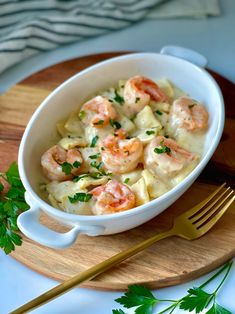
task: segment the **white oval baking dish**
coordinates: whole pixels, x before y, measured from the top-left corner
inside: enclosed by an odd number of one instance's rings
[[[21,231],[30,238],[44,245],[54,248],[63,248],[71,245],[76,239],[79,233],[84,233],[90,235],[113,234],[133,228],[151,219],[159,214],[173,203],[186,191],[199,175],[210,159],[218,144],[223,131],[224,121],[224,103],[220,89],[210,74],[203,68],[206,64],[206,59],[196,52],[180,47],[167,46],[163,48],[161,53],[136,53],[110,59],[95,65],[70,78],[52,92],[35,111],[26,128],[20,145],[18,162],[20,175],[26,190],[26,199],[31,209],[23,213],[18,218],[18,225]],[[119,79],[124,79],[140,74],[154,79],[166,77],[191,96],[205,104],[210,116],[209,123],[209,128],[206,136],[204,152],[201,160],[197,167],[178,185],[162,196],[148,203],[133,209],[115,214],[98,216],[85,216],[70,214],[53,207],[40,196],[39,185],[42,180],[40,164],[40,159],[43,152],[55,143],[56,135],[56,122],[68,116],[70,112],[77,108],[91,95],[97,91],[116,85]],[[43,226],[39,221],[41,210],[61,223],[71,227],[71,231],[64,233],[58,233]],[[182,57],[191,61],[185,61]]]

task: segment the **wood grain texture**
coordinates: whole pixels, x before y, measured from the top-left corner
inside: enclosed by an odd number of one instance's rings
[[[197,181],[178,201],[158,217],[139,227],[123,233],[115,235],[91,237],[81,234],[73,247],[63,250],[55,250],[44,247],[24,237],[23,245],[17,248],[11,255],[22,263],[46,276],[59,280],[65,280],[76,274],[126,248],[170,227],[173,217],[198,202],[211,192],[215,187],[211,184],[220,183],[225,180],[233,186],[235,182],[233,176],[235,172],[234,140],[235,128],[234,118],[235,106],[235,89],[233,84],[216,73],[212,73],[223,91],[226,107],[226,118],[225,130],[220,144],[211,161]],[[84,283],[83,286],[100,289],[119,290],[125,289],[130,284],[141,283],[153,288],[161,287],[178,284],[195,278],[215,268],[231,258],[235,255],[235,205],[232,206],[219,223],[205,236],[197,240],[190,242],[175,237],[163,240],[141,253],[91,281]],[[33,112],[45,97],[56,87],[69,77],[95,63],[123,53],[107,53],[96,55],[88,56],[61,63],[39,72],[24,80],[0,97],[0,171],[5,171],[11,162],[17,159],[18,146],[25,127]],[[40,218],[44,224],[55,230],[63,232],[67,229],[45,215]]]

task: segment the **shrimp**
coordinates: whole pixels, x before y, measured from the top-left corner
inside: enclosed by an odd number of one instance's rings
[[[110,120],[111,119],[115,119],[117,115],[116,111],[109,100],[101,96],[96,96],[84,104],[81,110],[81,111],[85,112],[85,116],[82,120],[84,124],[89,125],[91,122],[92,126],[93,126],[97,128],[101,128],[109,124]]]
[[[136,113],[140,111],[147,105],[149,105],[151,99],[152,100],[153,100],[161,102],[168,102],[168,98],[167,96],[160,88],[155,82],[143,76],[134,76],[127,81],[124,88],[123,95],[125,103],[124,106],[133,113]]]
[[[93,209],[94,214],[98,215],[115,213],[127,210],[133,208],[135,205],[135,201],[136,201],[134,192],[131,191],[130,188],[123,184],[122,184],[115,180],[111,180],[104,185],[97,187],[90,191],[90,192],[96,200],[95,205]]]
[[[62,165],[65,161],[66,162],[70,164],[73,165],[75,161],[79,162],[79,166],[81,164],[83,160],[80,151],[76,148],[69,149],[68,151],[65,150],[58,145],[55,145],[49,149],[42,155],[41,159],[41,163],[45,176],[51,181],[55,180],[58,181],[62,181],[70,179],[75,175],[79,173],[80,167],[73,167],[70,174],[66,174],[62,169]]]
[[[176,175],[191,162],[197,160],[198,156],[180,147],[174,139],[168,139],[163,136],[157,136],[149,143],[145,149],[144,156],[144,161],[147,167],[153,170],[157,175],[162,176],[166,176],[173,177]]]
[[[172,105],[172,107],[170,111],[169,120],[170,127],[174,130],[178,128],[182,128],[187,130],[188,131],[195,131],[203,129],[207,127],[208,123],[208,113],[204,107],[203,105],[188,97],[180,97],[180,98],[174,101]]]
[[[1,195],[6,195],[10,188],[10,185],[6,179],[1,175],[0,176],[0,183],[3,187],[3,188],[0,192]]]
[[[101,157],[105,167],[106,168],[114,173],[125,173],[131,171],[136,168],[137,164],[141,161],[143,150],[143,145],[141,141],[137,138],[125,139],[123,137],[123,132],[119,132],[115,134],[116,136],[109,135],[101,142],[100,147]]]

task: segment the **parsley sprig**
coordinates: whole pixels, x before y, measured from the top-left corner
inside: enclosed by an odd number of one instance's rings
[[[196,311],[194,313],[200,313],[206,310],[205,314],[232,314],[230,311],[218,304],[216,299],[218,294],[219,289],[220,289],[227,277],[231,269],[233,262],[231,261],[226,264],[216,273],[204,283],[198,287],[194,287],[188,290],[188,294],[178,300],[159,299],[154,296],[150,290],[145,287],[138,285],[132,285],[128,287],[128,291],[122,296],[115,300],[125,308],[129,309],[135,307],[134,314],[152,314],[155,307],[159,304],[163,302],[173,303],[157,314],[162,314],[166,313],[170,314],[174,312],[177,307],[188,312]],[[215,290],[211,293],[206,292],[203,288],[209,284],[209,283],[222,274],[225,273],[220,283]],[[116,314],[126,314],[123,310],[119,309],[119,310],[116,309],[111,313]],[[210,306],[209,310],[206,309]]]
[[[8,254],[15,250],[15,246],[21,246],[22,242],[21,236],[16,232],[19,231],[17,224],[17,218],[20,213],[29,209],[29,207],[25,200],[24,196],[25,190],[23,185],[20,179],[17,165],[14,161],[10,166],[8,170],[5,174],[0,174],[0,176],[8,182],[10,186],[9,190],[6,194],[0,193],[0,248],[2,248],[6,254]],[[3,190],[3,183],[0,187],[1,193]]]

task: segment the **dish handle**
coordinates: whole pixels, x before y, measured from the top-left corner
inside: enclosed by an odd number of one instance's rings
[[[169,55],[184,59],[202,68],[205,68],[208,62],[206,58],[201,54],[193,50],[187,48],[176,46],[165,46],[161,49],[160,53],[162,54]]]
[[[60,233],[52,230],[43,225],[39,221],[40,215],[42,211],[37,205],[32,203],[28,198],[27,192],[25,196],[27,202],[30,206],[30,209],[20,214],[17,220],[17,224],[22,233],[23,233],[29,238],[45,246],[52,248],[58,248],[62,249],[70,246],[76,241],[77,237],[80,233],[84,233],[93,236],[99,235],[103,233],[104,229],[102,226],[88,226],[73,225],[72,229],[65,233]]]

